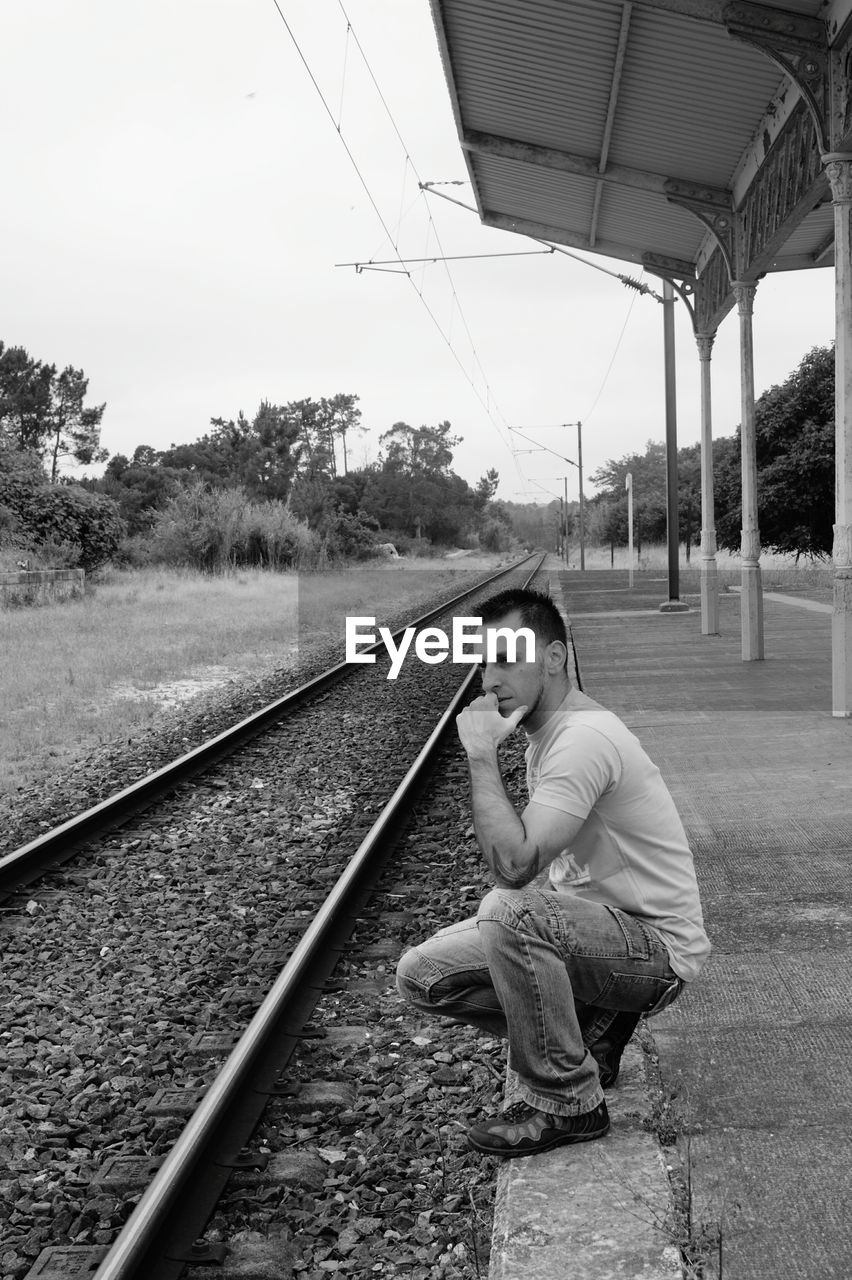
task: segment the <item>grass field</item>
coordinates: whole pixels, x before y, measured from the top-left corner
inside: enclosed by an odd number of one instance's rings
[[[459,581],[461,591],[472,571],[492,566],[499,557],[476,556],[456,561],[416,561],[417,572],[391,568],[294,575],[243,571],[221,578],[159,570],[109,571],[91,587],[84,598],[49,607],[0,610],[0,796],[9,797],[95,745],[127,737],[150,725],[157,714],[198,693],[239,677],[255,675],[291,664],[297,652],[307,653],[319,641],[338,637],[342,659],[345,615],[375,615],[379,622],[427,594]]]

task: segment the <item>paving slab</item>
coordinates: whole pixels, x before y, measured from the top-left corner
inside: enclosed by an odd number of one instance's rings
[[[721,1276],[717,1257],[707,1260],[703,1280],[733,1280],[737,1278],[772,1276],[774,1280],[799,1280],[816,1276],[823,1280],[848,1280],[852,1273],[852,1234],[849,1230],[848,1204],[852,1201],[848,1132],[829,1126],[788,1130],[779,1126],[771,1130],[731,1127],[692,1137],[690,1144],[695,1221],[721,1224],[723,1246]]]
[[[625,620],[626,573],[604,580],[568,572],[560,577],[585,691],[619,714],[643,742],[667,779],[691,839],[714,953],[702,977],[671,1008],[648,1024],[659,1059],[658,1109],[676,1141],[669,1150],[687,1176],[694,1231],[721,1231],[721,1280],[829,1280],[852,1277],[852,1052],[852,722],[831,717],[830,613],[779,593],[765,593],[765,661],[742,663],[738,597],[731,592],[720,599],[720,636],[703,637],[694,614],[651,614],[648,604],[660,586],[637,574],[633,618]],[[704,1277],[720,1276],[718,1257],[712,1252],[704,1262]]]

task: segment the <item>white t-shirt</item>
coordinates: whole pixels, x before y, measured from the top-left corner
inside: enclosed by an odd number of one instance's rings
[[[694,980],[711,950],[705,931],[692,855],[679,814],[659,771],[636,738],[616,716],[574,688],[542,728],[530,734],[526,757],[529,800],[586,820],[571,846],[556,857],[548,869],[553,889],[576,894],[628,912],[656,929],[669,951],[673,971],[685,981]]]

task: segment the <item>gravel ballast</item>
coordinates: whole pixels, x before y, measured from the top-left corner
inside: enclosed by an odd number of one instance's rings
[[[184,788],[0,908],[3,953],[2,998],[11,1015],[2,1034],[0,1172],[0,1277],[21,1280],[43,1248],[53,1245],[110,1245],[139,1193],[98,1184],[97,1174],[111,1157],[136,1157],[150,1165],[167,1152],[188,1117],[184,1105],[156,1106],[157,1090],[205,1090],[222,1060],[192,1053],[190,1043],[199,1032],[236,1033],[245,1025],[292,947],[432,727],[460,674],[456,670],[413,663],[393,682],[382,679],[380,665],[363,671],[217,769]],[[230,1239],[241,1230],[290,1242],[281,1259],[296,1274],[361,1274],[362,1242],[370,1238],[371,1272],[435,1277],[484,1275],[490,1174],[462,1150],[465,1125],[491,1103],[501,1075],[501,1047],[476,1043],[465,1029],[424,1028],[403,1009],[390,984],[395,957],[406,944],[471,911],[485,889],[468,821],[465,772],[448,770],[451,790],[425,820],[450,824],[425,835],[417,822],[392,896],[379,897],[392,922],[377,940],[378,919],[358,927],[357,943],[387,949],[384,956],[354,951],[344,966],[353,992],[325,1000],[319,1015],[331,1025],[359,1027],[370,1034],[336,1049],[333,1035],[308,1047],[299,1065],[305,1079],[345,1083],[344,1106],[265,1120],[263,1138],[281,1154],[314,1152],[313,1183],[324,1168],[322,1186],[230,1190],[238,1221],[218,1227]],[[7,827],[11,847],[128,783],[306,679],[305,669],[213,695],[169,715],[144,741],[105,747],[55,782],[39,814],[38,797],[24,797]],[[360,1232],[375,1217],[381,1227]]]

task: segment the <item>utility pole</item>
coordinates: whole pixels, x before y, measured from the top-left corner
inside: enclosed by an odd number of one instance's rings
[[[625,485],[627,492],[628,514],[628,545],[629,567],[629,587],[632,591],[634,584],[634,566],[633,521],[633,490],[632,473],[628,472],[626,476]]]
[[[569,546],[567,525],[568,513],[567,475],[563,477],[564,485],[563,527],[563,557],[567,569],[569,566]]]
[[[580,548],[580,569],[585,570],[585,547],[584,514],[583,476],[582,457],[582,425],[579,420],[576,425],[578,438],[578,464],[579,486],[579,526]]]
[[[580,553],[580,568],[585,569],[585,543],[584,504],[582,458],[582,423],[575,423],[550,424],[561,429],[576,426],[578,435],[578,457],[577,461],[555,451],[546,446],[537,445],[536,450],[517,450],[524,453],[539,451],[545,451],[577,468],[579,477],[579,531]],[[533,439],[526,435],[517,427],[508,428],[528,440]],[[567,477],[565,483],[565,521],[567,521]],[[564,542],[567,547],[567,528]]]

